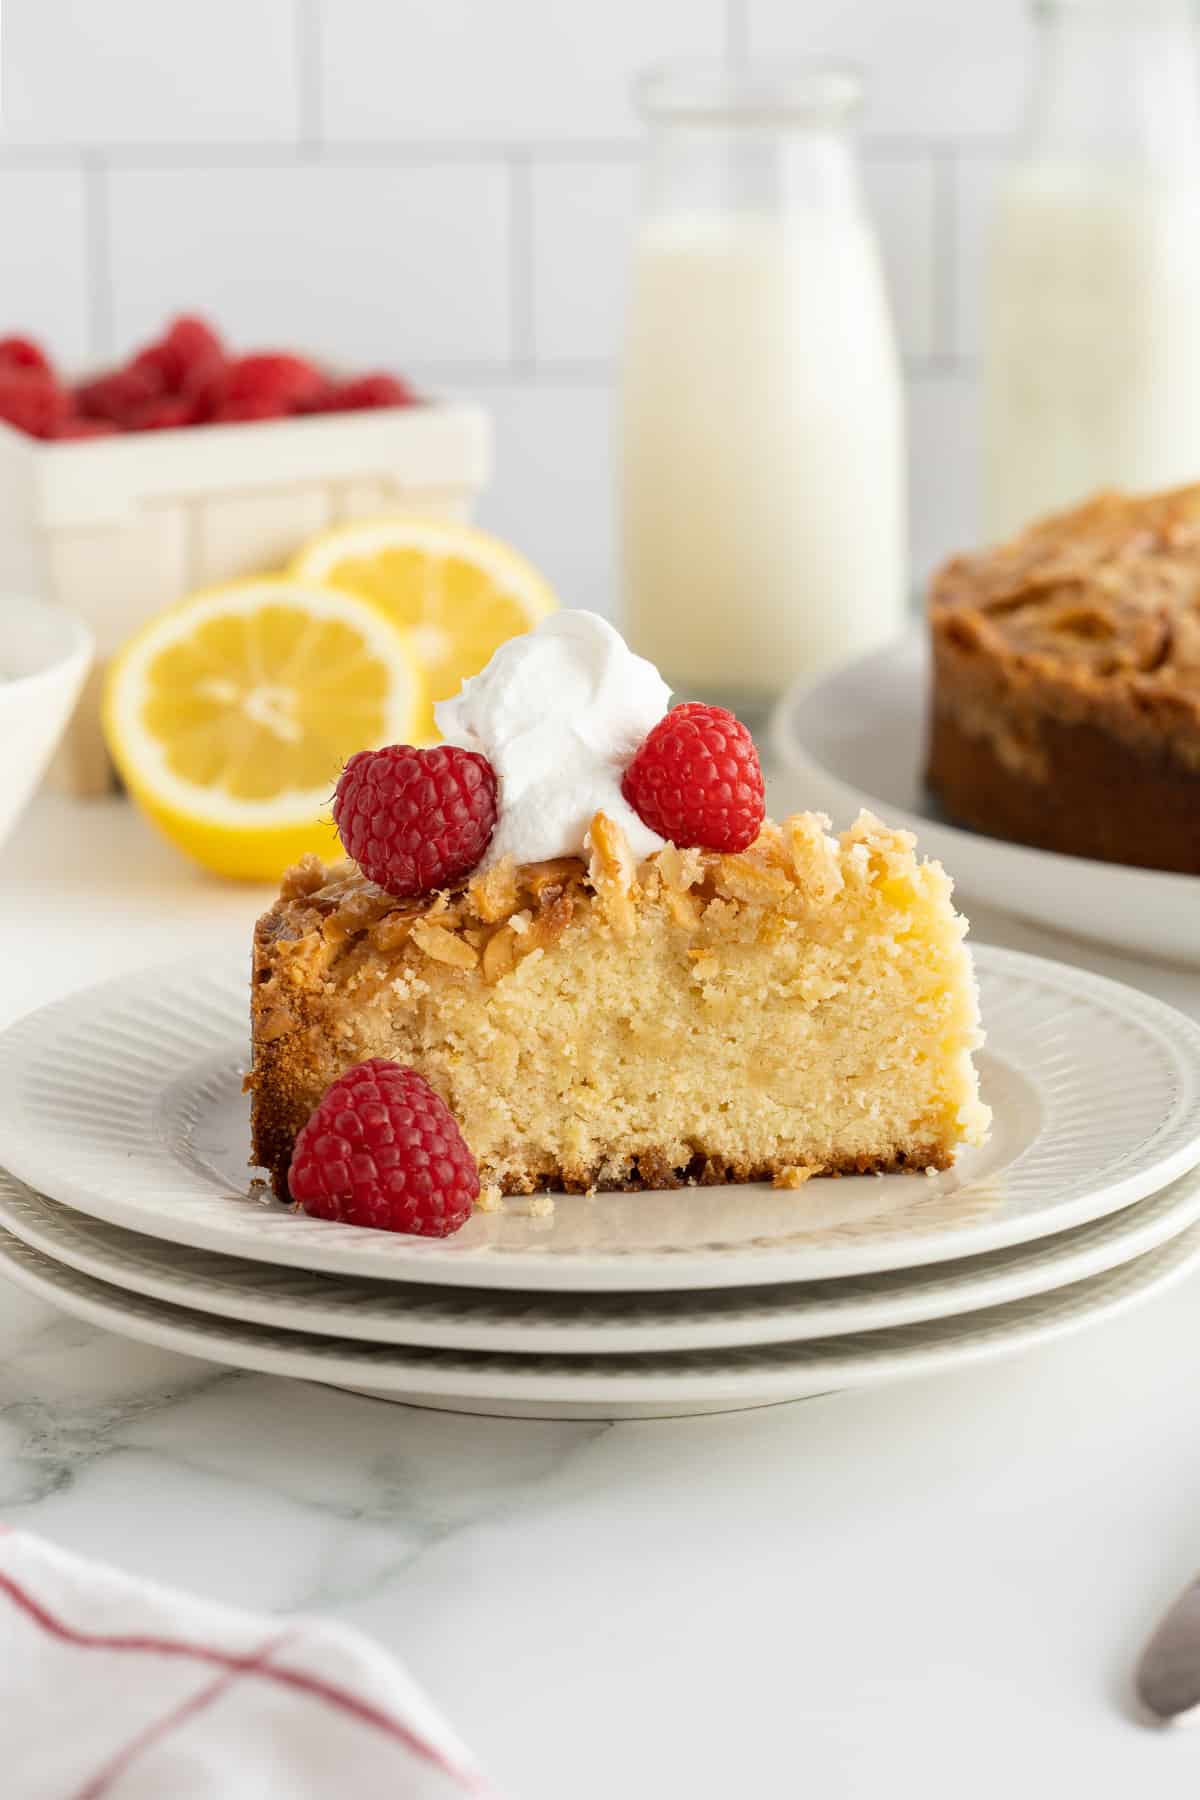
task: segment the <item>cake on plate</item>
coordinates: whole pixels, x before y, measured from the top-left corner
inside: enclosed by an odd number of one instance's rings
[[[416,1070],[453,1114],[485,1187],[508,1193],[650,1188],[769,1179],[788,1187],[817,1174],[946,1168],[961,1144],[981,1142],[988,1126],[971,1054],[980,1042],[976,984],[949,880],[938,863],[918,861],[912,839],[865,814],[837,839],[822,816],[803,812],[775,824],[763,816],[761,777],[748,733],[719,708],[668,708],[666,687],[602,620],[564,612],[508,646],[438,714],[448,747],[355,757],[339,790],[339,830],[360,858],[326,869],[313,858],[294,869],[254,935],[252,1101],[254,1156],[285,1199],[297,1140],[330,1086],[370,1058]],[[430,889],[418,862],[431,836],[413,833],[408,861],[396,848],[402,782],[445,783],[452,756],[462,783],[431,832],[443,855],[443,822],[486,806],[493,772],[495,809],[483,855]]]
[[[927,779],[951,817],[979,830],[1055,851],[1145,867],[1200,875],[1200,485],[1144,498],[1109,492],[1032,525],[1011,543],[951,560],[932,581],[930,608],[933,676]]]

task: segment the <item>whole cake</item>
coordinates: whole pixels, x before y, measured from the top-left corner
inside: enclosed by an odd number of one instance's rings
[[[766,821],[753,745],[734,719],[704,706],[668,710],[667,688],[601,619],[564,612],[508,646],[438,716],[455,751],[414,752],[368,769],[377,787],[340,795],[342,839],[361,843],[370,868],[301,863],[255,932],[252,1103],[255,1157],[285,1199],[298,1138],[331,1085],[371,1058],[417,1071],[454,1116],[485,1185],[503,1191],[626,1189],[765,1179],[796,1186],[815,1173],[941,1169],[988,1128],[971,1054],[980,1041],[976,986],[950,882],[938,864],[916,860],[912,838],[866,815],[836,840],[819,814]],[[496,822],[476,867],[425,892],[379,824],[380,792],[422,753],[439,782],[439,757],[473,755],[496,776]],[[683,844],[689,817],[707,842]],[[463,776],[474,806],[480,775]]]
[[[951,817],[985,832],[1068,854],[1200,875],[1200,485],[1146,498],[1106,492],[1073,510],[1036,522],[1009,544],[953,559],[933,579],[930,604],[933,678],[928,760],[928,780]]]

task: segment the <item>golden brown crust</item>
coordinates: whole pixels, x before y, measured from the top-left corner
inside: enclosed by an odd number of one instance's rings
[[[589,1168],[564,1163],[532,1167],[523,1175],[506,1177],[500,1186],[505,1194],[522,1194],[550,1190],[572,1193],[663,1190],[769,1181],[780,1187],[798,1187],[796,1162],[783,1158],[746,1163],[697,1154],[686,1166],[677,1166],[660,1150],[649,1150],[631,1158],[629,1175],[613,1180],[600,1165]],[[894,1173],[923,1173],[930,1169],[944,1170],[953,1164],[953,1155],[944,1145],[920,1144],[874,1156],[843,1157],[805,1167],[808,1176],[837,1176]]]
[[[933,579],[930,601],[934,699],[928,774],[951,814],[984,830],[1072,853],[1152,867],[1200,871],[1200,493],[1199,486],[1145,498],[1103,493],[1079,508],[1036,523],[1009,544],[953,559]]]

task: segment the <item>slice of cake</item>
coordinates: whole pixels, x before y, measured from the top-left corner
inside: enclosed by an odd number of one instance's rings
[[[666,709],[666,691],[602,621],[565,614],[505,649],[438,719],[464,749],[368,754],[347,767],[338,826],[370,866],[300,864],[257,929],[254,946],[252,1103],[254,1156],[284,1198],[295,1140],[332,1082],[373,1057],[415,1069],[451,1109],[485,1185],[506,1191],[621,1189],[768,1179],[793,1186],[813,1174],[946,1168],[961,1143],[980,1143],[989,1125],[971,1056],[980,1041],[976,985],[949,879],[937,863],[917,861],[913,840],[865,814],[837,840],[822,816],[804,812],[777,824],[763,818],[761,778],[748,734],[719,708]],[[475,866],[422,893],[417,865],[426,853],[458,868],[464,843]],[[667,841],[687,835],[692,820],[705,844]]]
[[[951,816],[977,829],[1051,850],[1151,868],[1200,874],[1200,486],[1157,495],[1102,494],[1079,507],[1035,523],[1010,543],[951,560],[934,579],[930,602],[933,672],[928,779]]]
[[[507,1192],[672,1186],[817,1173],[946,1168],[960,1143],[981,1141],[988,1123],[970,1054],[980,1041],[976,986],[948,878],[936,863],[916,861],[910,835],[891,832],[866,814],[836,842],[816,814],[765,825],[754,846],[737,856],[666,847],[635,869],[621,833],[602,814],[594,823],[592,856],[517,867],[507,860],[432,902],[397,903],[348,864],[327,871],[313,859],[294,870],[254,937],[253,1160],[269,1170],[282,1198],[294,1139],[329,1084],[354,1064],[376,1055],[417,1068],[447,1102],[479,1164],[480,1179]]]

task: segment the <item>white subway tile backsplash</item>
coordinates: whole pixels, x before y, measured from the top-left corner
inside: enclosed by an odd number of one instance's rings
[[[124,348],[154,332],[168,313],[184,307],[210,310],[240,346],[294,345],[360,366],[376,361],[392,367],[505,362],[510,351],[510,289],[508,253],[508,185],[503,167],[456,162],[442,166],[396,167],[313,166],[114,171],[108,178],[115,348]]]
[[[86,264],[85,178],[79,170],[44,170],[0,169],[0,238],[7,247],[5,278],[0,314],[0,336],[11,332],[32,333],[69,369],[77,369],[87,361],[89,349],[88,290]]]
[[[976,376],[958,371],[913,375],[908,384],[910,515],[911,519],[911,565],[915,579],[923,584],[933,568],[950,554],[977,544],[979,531],[979,457],[978,438],[979,388]]]
[[[1028,78],[1030,30],[1026,0],[746,0],[750,53],[848,61],[861,66],[866,80],[866,128],[881,133],[972,137],[1012,131],[1019,122]]]
[[[562,0],[411,0],[386,6],[378,0],[321,0],[322,129],[328,141],[534,141],[631,136],[636,127],[629,96],[632,79],[641,67],[666,58],[722,54],[725,41],[724,0],[604,0],[603,4],[564,4]]]
[[[615,498],[613,400],[606,384],[565,383],[488,389],[480,396],[494,417],[496,471],[492,486],[480,500],[479,522],[509,539],[547,575],[564,605],[588,608],[612,618],[619,615]]]
[[[868,95],[863,164],[909,378],[914,567],[918,573],[976,535],[977,387],[983,258],[1005,146],[1015,132],[1030,68],[1026,0],[611,0],[597,7],[531,0],[4,0],[3,126],[0,132],[0,228],[11,251],[1,330],[36,330],[70,367],[135,344],[181,307],[209,309],[239,346],[298,345],[333,359],[403,368],[432,385],[479,393],[497,417],[496,476],[481,517],[540,562],[567,601],[617,613],[613,398],[637,208],[640,130],[629,100],[635,72],[657,61],[720,54],[744,40],[753,54],[853,59],[864,65]]]
[[[864,160],[863,174],[868,203],[878,232],[898,338],[903,353],[910,358],[926,358],[935,352],[935,317],[934,172],[931,158],[921,152],[908,155],[868,153]]]
[[[534,351],[537,362],[614,359],[618,352],[624,317],[637,210],[638,172],[636,162],[559,160],[536,165],[532,171],[532,243]]]
[[[297,131],[296,14],[293,0],[169,0],[8,0],[3,13],[3,121],[0,143],[28,145],[195,144],[282,142],[294,140]]]

